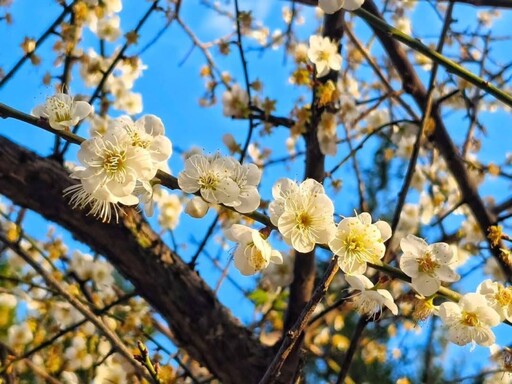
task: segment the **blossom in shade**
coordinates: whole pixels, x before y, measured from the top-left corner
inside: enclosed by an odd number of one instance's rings
[[[277,251],[272,249],[265,236],[257,230],[238,224],[234,224],[224,233],[229,240],[239,243],[234,252],[234,263],[236,268],[244,275],[252,275],[261,270],[267,268],[270,263],[282,264],[283,260],[282,255]]]
[[[471,343],[487,347],[491,345],[495,342],[495,335],[490,328],[499,324],[500,320],[499,314],[490,306],[483,295],[476,293],[468,293],[461,298],[459,303],[447,302],[441,304],[439,310],[439,315],[448,331],[448,339],[455,344],[462,346]]]
[[[309,40],[309,48],[307,54],[309,59],[316,67],[317,77],[322,77],[327,75],[331,70],[338,71],[341,69],[341,63],[342,59],[340,54],[338,52],[337,44],[332,41],[327,37],[317,36],[319,35],[312,35]]]
[[[236,165],[229,158],[218,156],[208,157],[201,154],[196,154],[191,156],[186,160],[184,170],[178,176],[178,183],[181,189],[187,193],[193,193],[200,191],[201,195],[206,202],[213,203],[232,204],[237,201],[240,193],[240,189],[237,183],[231,178]]]
[[[271,219],[273,215],[273,222],[277,221],[277,226],[285,241],[293,247],[296,251],[304,253],[312,251],[317,243],[326,244],[329,240],[334,230],[333,213],[334,215],[334,206],[329,197],[325,194],[323,186],[313,179],[307,179],[299,185],[288,179],[280,179],[273,188],[273,195],[279,196],[276,202],[270,207]]]
[[[365,0],[319,0],[318,5],[322,10],[324,12],[328,14],[332,14],[341,9],[346,9],[344,10],[352,11],[357,9],[361,7]]]
[[[85,101],[76,101],[69,95],[62,93],[58,93],[53,96],[47,98],[44,104],[35,107],[32,111],[32,115],[41,118],[47,119],[50,126],[51,127],[56,130],[65,130],[69,131],[71,127],[75,126],[78,122],[86,117],[94,111],[91,105]]]
[[[29,326],[25,321],[24,323],[20,324],[15,324],[10,326],[7,332],[7,336],[8,344],[13,347],[18,346],[23,346],[29,344],[33,339],[33,335],[32,331]]]
[[[363,274],[367,268],[367,263],[372,263],[377,264],[384,255],[385,251],[384,242],[391,237],[391,228],[385,221],[378,221],[372,224],[372,219],[369,213],[364,212],[356,216],[343,219],[338,225],[335,233],[333,237],[329,242],[329,247],[333,253],[339,256],[338,263],[341,269],[348,274]]]
[[[400,244],[403,254],[400,260],[400,267],[405,274],[411,277],[411,285],[420,294],[427,297],[438,291],[441,285],[441,281],[448,282],[454,282],[459,280],[460,276],[449,266],[457,261],[452,249],[447,243],[435,243],[428,246],[427,241],[410,234],[406,237],[401,239]]]
[[[380,313],[385,306],[396,316],[398,313],[398,308],[390,292],[384,289],[377,289],[371,281],[365,275],[346,275],[345,278],[353,290],[359,291],[359,293],[354,296],[353,301],[359,313],[371,317],[375,317]]]
[[[261,179],[261,170],[254,164],[241,164],[233,158],[230,158],[233,163],[233,172],[231,178],[235,181],[238,186],[240,191],[239,194],[238,199],[233,202],[225,204],[234,207],[238,212],[245,213],[251,212],[257,209],[260,204],[260,196],[257,187]]]
[[[223,115],[230,117],[235,117],[240,118],[246,116],[249,112],[248,108],[249,102],[249,98],[248,93],[237,84],[234,84],[230,90],[225,91],[222,97],[223,111]]]
[[[174,194],[170,194],[166,191],[162,190],[159,197],[157,201],[157,205],[159,209],[159,213],[158,220],[160,225],[162,229],[172,230],[176,228],[179,222],[180,215],[183,210],[183,208],[178,196]]]
[[[489,304],[499,315],[501,321],[505,320],[512,321],[512,287],[510,286],[506,287],[498,282],[494,282],[488,278],[480,284],[477,289],[477,293],[478,293],[484,296]]]
[[[120,22],[120,18],[116,15],[111,16],[100,19],[95,23],[91,24],[91,30],[100,38],[110,42],[113,42],[118,39],[121,35]]]

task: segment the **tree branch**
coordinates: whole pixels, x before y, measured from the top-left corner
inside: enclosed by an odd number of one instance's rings
[[[211,290],[197,274],[193,271],[174,253],[168,248],[135,209],[126,209],[120,224],[106,224],[84,215],[83,211],[71,210],[61,191],[70,185],[68,174],[58,163],[41,157],[0,136],[0,192],[18,205],[26,207],[57,223],[72,232],[77,239],[89,245],[96,252],[102,254],[128,279],[132,282],[137,292],[161,314],[175,334],[180,346],[187,350],[193,358],[206,365],[208,369],[225,383],[255,382],[263,373],[270,357],[270,350],[262,345],[220,304]]]

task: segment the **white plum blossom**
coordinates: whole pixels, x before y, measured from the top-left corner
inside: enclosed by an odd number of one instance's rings
[[[69,95],[62,93],[58,93],[53,96],[47,98],[44,104],[35,107],[32,111],[32,115],[41,118],[47,119],[50,126],[56,130],[65,130],[69,131],[71,127],[75,126],[78,122],[86,117],[94,111],[91,105],[85,101],[76,101]]]
[[[141,113],[143,109],[142,96],[140,93],[132,92],[124,90],[120,92],[115,92],[115,99],[113,105],[113,107],[117,109],[125,112],[131,115]]]
[[[158,170],[168,170],[167,161],[172,153],[172,143],[165,135],[164,125],[160,119],[153,115],[145,115],[134,122],[129,116],[123,116],[105,121],[106,127],[104,132],[99,132],[90,139],[83,142],[79,151],[78,156],[81,166],[75,168],[70,177],[80,180],[80,184],[69,187],[64,191],[65,195],[72,194],[70,204],[74,207],[84,208],[89,205],[90,209],[89,213],[101,218],[105,221],[110,221],[113,211],[117,220],[120,208],[117,204],[134,205],[139,202],[139,197],[146,207],[147,213],[152,213],[152,201],[154,189],[156,184],[151,182]]]
[[[90,116],[89,117],[89,124],[90,122],[89,134],[91,137],[94,136],[103,136],[107,131],[110,124],[110,120],[111,120],[109,116],[103,116],[95,114],[94,114]]]
[[[200,197],[199,196],[195,196],[187,202],[185,209],[185,213],[194,218],[200,218],[204,217],[207,213],[209,208],[209,204]]]
[[[283,262],[282,255],[277,251],[272,249],[265,236],[257,230],[238,224],[233,224],[225,233],[226,237],[230,240],[238,243],[234,255],[234,263],[236,268],[244,275],[252,275],[268,267],[269,263],[282,264]]]
[[[184,170],[178,176],[178,183],[181,189],[187,193],[194,193],[199,191],[206,202],[213,203],[231,204],[237,201],[240,193],[240,189],[238,185],[232,178],[233,172],[235,168],[235,163],[228,158],[219,156],[209,157],[201,154],[197,154],[189,157],[185,162]]]
[[[32,331],[29,326],[25,321],[24,323],[11,325],[7,331],[7,336],[8,344],[13,347],[20,346],[24,346],[30,343],[33,339],[33,335]]]
[[[80,382],[78,376],[73,372],[67,371],[63,371],[60,376],[60,380],[61,380],[63,384],[79,384]]]
[[[52,307],[52,311],[53,319],[58,326],[62,329],[80,321],[84,318],[82,314],[76,309],[67,302],[60,301],[55,303]]]
[[[233,158],[230,158],[234,165],[233,168],[233,172],[231,178],[235,181],[239,188],[240,192],[237,200],[230,203],[226,203],[226,205],[234,207],[239,213],[246,213],[254,211],[260,206],[260,196],[257,187],[260,182],[262,171],[254,164],[241,164]]]
[[[322,77],[327,75],[331,70],[338,71],[341,69],[341,63],[342,59],[340,54],[338,52],[338,46],[327,37],[317,36],[319,35],[312,35],[309,40],[309,48],[307,54],[309,59],[316,67],[317,77]]]
[[[297,251],[304,253],[312,251],[317,243],[325,244],[329,241],[334,230],[333,213],[334,215],[334,206],[331,200],[325,193],[323,186],[315,180],[309,178],[303,182],[299,186],[290,179],[281,179],[273,186],[273,194],[276,199],[269,208],[271,213],[271,219],[273,223],[277,222],[277,226],[285,241]]]
[[[249,97],[247,91],[243,89],[237,84],[234,84],[230,90],[225,91],[222,97],[223,111],[223,115],[230,117],[238,117],[236,118],[244,117],[248,113]]]
[[[9,309],[11,308],[15,308],[17,304],[17,300],[16,296],[13,295],[8,293],[0,293],[0,308],[4,310],[7,308]]]
[[[379,289],[375,288],[373,283],[364,275],[346,275],[345,278],[353,290],[360,291],[357,295],[353,296],[353,301],[359,313],[363,315],[366,315],[371,318],[376,316],[382,312],[383,307],[387,307],[392,313],[394,315],[398,315],[398,308],[390,292],[384,289]]]
[[[369,213],[364,212],[354,217],[345,218],[338,224],[337,229],[333,237],[329,243],[329,247],[333,253],[339,256],[338,263],[341,269],[348,274],[363,274],[367,268],[367,263],[379,263],[385,252],[385,247],[384,242],[391,237],[391,228],[385,221],[378,221],[372,224],[372,219]]]
[[[71,174],[72,178],[79,179],[81,183],[67,188],[63,193],[68,194],[73,193],[70,203],[75,207],[83,208],[92,203],[90,212],[95,216],[99,216],[105,221],[109,221],[114,208],[117,217],[117,203],[128,205],[138,204],[138,198],[133,195],[138,179],[148,181],[155,175],[156,170],[152,163],[150,153],[145,149],[132,145],[131,139],[127,131],[120,127],[113,127],[102,137],[97,136],[83,142],[78,153],[78,158],[82,166]]]
[[[512,321],[512,287],[510,286],[506,287],[498,282],[494,282],[488,278],[480,284],[477,289],[477,293],[478,293],[484,296],[489,304],[499,315],[501,321],[505,320]]]
[[[214,204],[218,203],[232,207],[236,210],[243,213],[251,212],[257,209],[260,203],[260,197],[257,188],[261,178],[261,170],[254,164],[241,164],[232,157],[224,157],[218,154],[209,157],[202,154],[196,154],[187,158],[185,165],[185,169],[178,175],[178,184],[183,191],[189,193],[195,193],[200,190],[201,197],[207,202]],[[205,206],[196,199],[194,203],[201,210],[197,213],[206,213]],[[192,214],[194,206],[190,207]]]
[[[337,115],[327,112],[323,112],[319,123],[317,133],[317,137],[320,147],[322,154],[327,155],[335,156],[338,148],[337,141],[338,140],[336,131],[337,129]]]
[[[74,371],[80,369],[87,369],[92,366],[94,361],[92,356],[87,350],[87,343],[86,339],[80,336],[75,336],[72,341],[71,345],[65,350],[64,355],[67,361],[67,369]]]
[[[85,54],[82,55],[82,59],[80,61],[80,76],[84,81],[85,85],[88,87],[94,87],[98,85],[111,63],[112,59],[106,58],[100,55],[90,47]],[[107,80],[107,84],[111,78],[110,76]]]
[[[399,242],[403,253],[400,260],[400,267],[405,274],[411,277],[411,285],[417,292],[426,297],[430,296],[437,292],[441,285],[441,281],[448,282],[454,282],[459,280],[460,276],[454,271],[450,265],[456,263],[456,258],[452,249],[447,243],[436,243],[428,245],[426,241],[413,235],[409,234]]]
[[[459,303],[449,302],[442,303],[439,308],[439,315],[448,330],[448,339],[455,344],[462,346],[471,342],[474,348],[475,343],[479,345],[488,347],[495,342],[495,336],[490,328],[499,324],[500,320],[499,314],[493,309],[489,305],[484,296],[477,293],[468,293],[461,298]]]
[[[92,255],[88,254],[75,250],[72,254],[71,259],[69,263],[69,270],[75,273],[78,278],[82,280],[87,280],[91,279],[93,275],[93,271],[94,259]]]
[[[279,264],[271,263],[263,272],[262,285],[268,285],[271,289],[276,290],[280,287],[286,287],[290,285],[294,279],[294,275],[293,271],[294,267],[294,253],[283,258],[283,263]]]
[[[157,204],[159,211],[158,221],[162,229],[171,230],[175,229],[177,227],[181,213],[183,210],[182,204],[178,196],[174,194],[169,194],[166,190],[162,190],[157,200]]]
[[[91,26],[91,30],[100,38],[110,42],[113,42],[118,39],[121,35],[120,22],[120,18],[116,14],[112,16],[103,18],[98,20],[97,23],[93,23]]]
[[[110,126],[113,127],[120,126],[127,132],[130,138],[132,146],[143,148],[149,152],[153,164],[155,168],[155,172],[163,166],[172,154],[172,143],[165,135],[165,129],[161,119],[154,115],[149,114],[143,116],[134,122],[129,116],[122,116],[111,121]]]
[[[118,354],[114,354],[109,356],[103,364],[99,365],[96,369],[94,378],[92,382],[94,384],[103,384],[107,383],[112,384],[123,384],[128,382],[127,374],[132,370],[127,368],[123,362]]]
[[[274,185],[272,189],[272,193],[274,200],[270,203],[269,207],[270,219],[273,225],[277,226],[280,217],[284,211],[284,205],[286,200],[288,196],[299,191],[299,187],[296,182],[288,178],[282,178],[277,181]],[[318,185],[309,180],[304,186],[311,184],[315,186]],[[319,192],[323,191],[323,186],[317,188]]]
[[[344,10],[352,11],[357,9],[361,7],[365,0],[319,0],[318,5],[322,10],[324,12],[328,14],[332,14],[341,9],[346,9]]]

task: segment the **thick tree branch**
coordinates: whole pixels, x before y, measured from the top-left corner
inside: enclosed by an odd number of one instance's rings
[[[120,224],[106,224],[84,215],[83,211],[71,210],[61,191],[70,185],[70,180],[65,170],[57,162],[42,158],[31,152],[0,136],[0,193],[11,199],[14,203],[37,212],[71,231],[77,239],[91,246],[94,251],[104,255],[123,275],[133,283],[137,291],[166,319],[180,344],[191,356],[207,366],[209,370],[225,383],[253,382],[262,376],[270,357],[269,351],[253,338],[252,334],[237,321],[217,300],[214,294],[198,275],[167,247],[136,210],[127,208]]]

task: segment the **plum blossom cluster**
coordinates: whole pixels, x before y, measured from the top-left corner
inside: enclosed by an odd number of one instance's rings
[[[203,201],[196,199],[191,200],[191,205],[187,205],[186,212],[195,217],[203,217],[207,210],[207,204],[222,204],[229,207],[233,207],[237,212],[246,213],[256,210],[260,204],[260,197],[257,187],[261,178],[261,170],[254,164],[241,164],[232,157],[222,156],[218,152],[210,157],[203,154],[194,154],[186,159],[184,169],[178,176],[178,184],[185,193],[199,193]]]
[[[495,336],[491,328],[497,326],[500,322],[512,320],[512,287],[506,287],[499,283],[489,279],[482,282],[477,288],[476,292],[465,294],[458,303],[448,302],[441,304],[439,310],[439,314],[448,330],[448,336],[449,340],[458,345],[465,345],[469,343],[489,347],[495,343]]]
[[[80,181],[79,184],[71,186],[64,191],[65,195],[71,195],[70,203],[75,208],[82,208],[89,207],[89,213],[106,221],[110,221],[113,216],[118,220],[119,210],[119,204],[128,205],[136,205],[141,201],[147,204],[152,200],[153,187],[151,183],[158,170],[167,168],[166,163],[172,152],[172,143],[165,135],[164,125],[160,119],[153,115],[145,115],[134,122],[129,116],[124,116],[111,120],[104,135],[97,135],[83,142],[78,153],[80,165],[74,169],[71,177]]]
[[[352,290],[357,293],[353,296],[353,304],[362,315],[375,318],[386,308],[396,315],[399,311],[391,293],[387,290],[375,285],[364,275],[368,264],[380,264],[386,249],[384,244],[391,236],[391,227],[384,221],[373,222],[371,214],[364,212],[353,217],[343,218],[336,226],[333,216],[334,209],[332,201],[328,198],[322,185],[314,180],[308,179],[299,184],[285,177],[275,183],[272,192],[274,199],[269,206],[270,220],[277,227],[285,242],[301,253],[311,252],[318,243],[328,247],[337,257],[339,266]],[[439,315],[448,331],[448,339],[458,345],[464,345],[470,343],[488,346],[494,343],[495,337],[491,329],[502,321],[512,319],[512,287],[507,287],[487,279],[478,287],[477,292],[467,294],[458,302],[444,302],[438,307],[430,305],[429,315],[435,313]],[[425,240],[410,234],[401,239],[400,244],[403,253],[400,260],[400,267],[411,279],[411,285],[421,296],[432,297],[440,290],[442,282],[453,283],[461,278],[455,271],[457,257],[447,243],[428,244]],[[267,240],[268,231],[259,231],[236,224],[224,233],[228,239],[238,243],[234,253],[235,266],[245,275],[251,275],[267,268],[272,264],[283,264],[281,253],[273,250]]]

